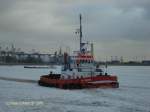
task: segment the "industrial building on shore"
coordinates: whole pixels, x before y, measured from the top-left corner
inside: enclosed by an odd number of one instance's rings
[[[57,51],[56,51],[53,53],[52,54],[48,53],[44,53],[34,52],[30,53],[19,50],[15,50],[17,49],[12,45],[10,49],[11,50],[5,49],[5,50],[0,47],[0,65],[5,65],[14,64],[18,65],[16,64],[63,64],[64,62],[64,54],[61,49],[61,48]],[[131,60],[129,61],[124,62],[122,56],[119,60],[116,55],[114,59],[111,55],[111,59],[110,61],[108,60],[107,62],[103,60],[101,61],[97,61],[95,62],[103,65],[105,65],[107,63],[109,65],[125,65],[129,66],[136,65],[134,66],[143,65],[148,65],[149,67],[150,63],[150,60],[144,59],[140,61]]]
[[[13,46],[12,46],[11,50],[4,50],[0,49],[0,64],[62,64],[63,62],[63,53],[62,53],[60,48],[59,52],[55,51],[53,54],[45,53],[46,54],[42,53],[34,52],[33,53],[29,53],[21,51],[16,51]]]

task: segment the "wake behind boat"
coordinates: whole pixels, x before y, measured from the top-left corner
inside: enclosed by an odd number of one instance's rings
[[[50,72],[48,75],[44,75],[40,77],[39,84],[39,85],[44,86],[54,87],[64,89],[74,89],[93,88],[118,88],[119,86],[117,76],[115,76],[107,74],[107,71],[104,72],[103,68],[101,68],[101,66],[95,63],[93,51],[93,44],[91,43],[86,42],[82,42],[82,27],[81,20],[82,18],[80,14],[80,27],[79,32],[77,32],[80,36],[80,49],[79,51],[75,51],[71,57],[68,53],[64,53],[64,63],[61,68],[61,73],[58,74],[51,71]],[[106,68],[107,70],[107,65]]]

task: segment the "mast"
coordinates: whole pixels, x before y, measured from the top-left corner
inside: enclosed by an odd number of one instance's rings
[[[82,45],[82,15],[80,13],[80,51],[81,53]]]

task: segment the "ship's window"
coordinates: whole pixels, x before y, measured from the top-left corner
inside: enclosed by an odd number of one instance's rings
[[[85,60],[83,60],[83,63],[85,63]]]
[[[84,63],[84,60],[82,60],[82,63]]]
[[[85,63],[87,63],[87,60],[85,60]]]

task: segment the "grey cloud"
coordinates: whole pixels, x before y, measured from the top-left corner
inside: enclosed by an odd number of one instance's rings
[[[150,12],[150,1],[148,0],[113,0],[115,1],[115,5],[119,8],[126,12],[127,11],[129,11],[137,9],[143,9],[144,10],[143,15],[144,13],[143,17],[144,15],[147,19],[147,16],[149,20]]]
[[[62,0],[63,1],[57,0],[22,0],[0,0],[0,42],[13,42],[20,47],[22,47],[25,49],[36,48],[42,51],[48,51],[53,48],[59,48],[59,46],[69,46],[73,49],[77,48],[78,43],[78,37],[74,33],[80,24],[78,19],[79,13],[83,13],[83,27],[84,35],[87,40],[95,41],[96,46],[102,44],[101,48],[97,48],[95,52],[99,53],[102,49],[103,55],[111,55],[121,51],[123,55],[122,50],[126,45],[128,41],[132,41],[133,46],[135,46],[133,49],[139,48],[137,42],[149,42],[150,40],[149,36],[150,22],[150,11],[149,13],[150,1],[148,0],[96,0],[90,1],[92,0],[68,0],[70,1]],[[109,52],[116,48],[116,46],[121,48],[113,52]],[[142,43],[142,49],[149,47],[144,45]],[[121,45],[119,44],[116,45],[116,42],[125,43]],[[126,53],[134,55],[129,51],[127,49]],[[106,47],[110,48],[108,51]],[[132,47],[131,43],[129,48]],[[143,52],[140,53],[143,55]]]

